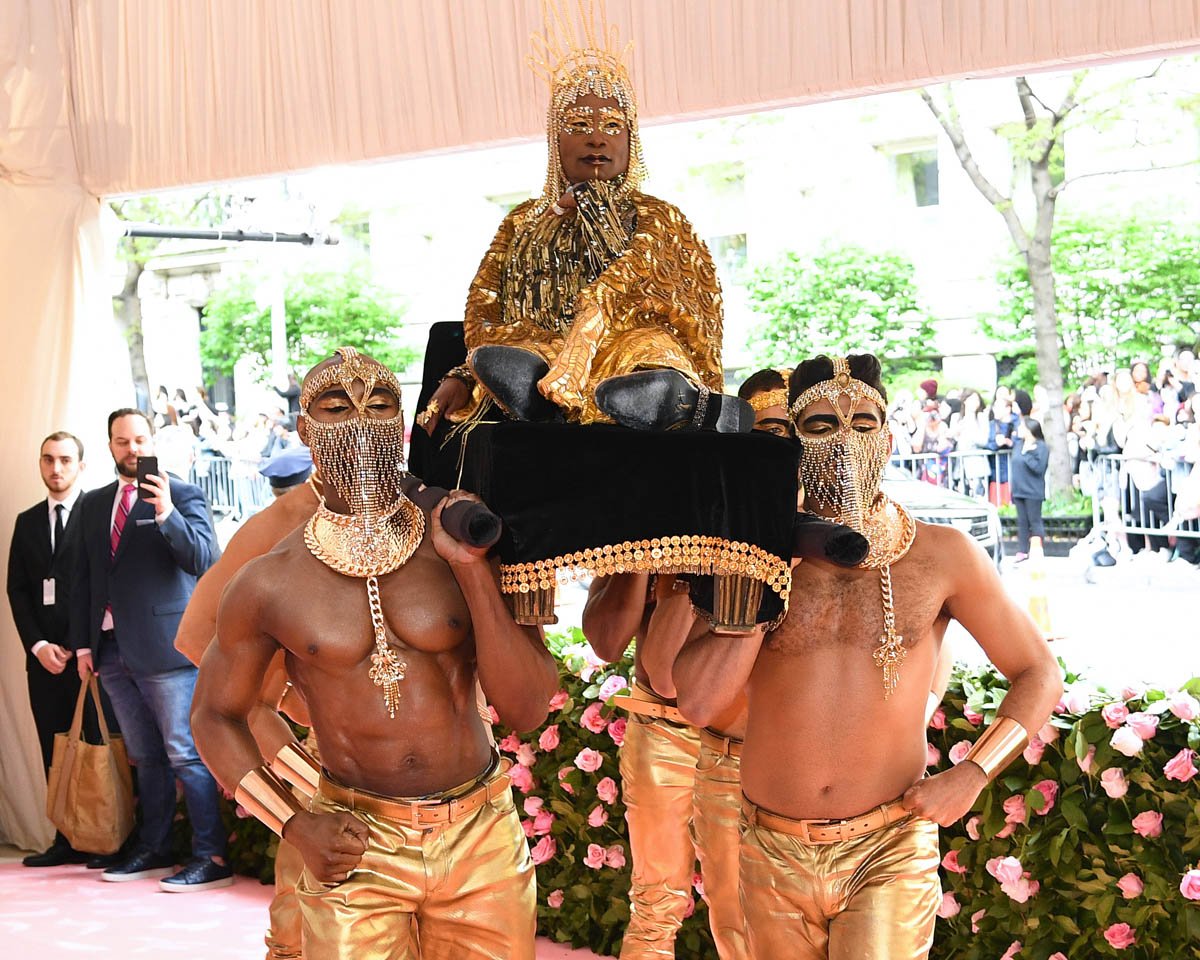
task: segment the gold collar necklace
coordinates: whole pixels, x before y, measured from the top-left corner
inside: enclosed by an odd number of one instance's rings
[[[379,592],[378,577],[395,571],[410,559],[422,541],[425,531],[425,518],[420,508],[406,497],[402,497],[391,510],[370,524],[362,517],[335,513],[328,509],[322,497],[316,512],[306,525],[304,538],[306,546],[314,557],[340,574],[365,579],[375,642],[369,675],[375,685],[384,689],[384,705],[393,719],[400,700],[399,681],[404,679],[407,666],[389,645]]]

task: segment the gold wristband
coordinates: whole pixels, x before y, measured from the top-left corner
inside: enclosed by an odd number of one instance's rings
[[[271,771],[282,780],[298,790],[311,800],[318,790],[321,768],[310,755],[296,742],[290,742],[280,749],[270,764]]]
[[[234,793],[236,802],[252,815],[281,837],[285,826],[292,816],[303,811],[299,803],[285,784],[268,768],[268,767],[262,766],[249,771],[239,783]]]
[[[990,782],[1019,755],[1029,743],[1029,734],[1019,722],[1007,716],[997,716],[993,722],[983,733],[969,751],[964,759],[972,762],[982,769]]]

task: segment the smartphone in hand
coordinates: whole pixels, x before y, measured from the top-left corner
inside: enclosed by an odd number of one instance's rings
[[[148,475],[159,475],[158,460],[156,456],[137,457],[136,475],[137,479],[137,500],[144,501],[153,494],[153,490],[147,491],[142,485]]]

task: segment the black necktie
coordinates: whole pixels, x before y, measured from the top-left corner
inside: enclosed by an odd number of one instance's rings
[[[64,512],[64,507],[62,503],[55,506],[54,542],[52,552],[52,556],[56,556],[64,534],[64,522],[63,518]]]

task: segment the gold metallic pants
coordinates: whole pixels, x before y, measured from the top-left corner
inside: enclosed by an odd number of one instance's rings
[[[674,939],[692,899],[692,886],[696,857],[689,829],[692,810],[696,764],[699,748],[698,732],[692,727],[674,725],[663,720],[631,714],[619,756],[632,860],[631,916],[620,954],[621,960],[674,957]]]
[[[700,862],[711,929],[720,960],[744,960],[749,956],[746,941],[744,918],[739,895],[739,857],[742,796],[739,757],[718,750],[702,741],[696,771],[693,813],[693,833],[696,851]]]
[[[741,846],[740,881],[750,956],[756,960],[921,960],[927,957],[933,941],[936,912],[940,900],[938,827],[930,821],[910,819],[853,839],[823,844],[809,844],[797,837],[745,822]]]
[[[329,887],[319,884],[306,869],[297,887],[304,926],[304,960],[535,960],[536,895],[534,868],[510,789],[456,822],[417,828],[399,820],[353,811],[371,829],[367,849],[358,867],[345,882]],[[312,812],[349,811],[319,792],[313,801]]]
[[[302,927],[299,903],[296,894],[296,886],[305,865],[298,849],[281,839],[278,845],[274,866],[275,893],[269,908],[269,925],[265,940],[267,948],[266,960],[302,960]],[[311,730],[304,741],[304,748],[318,763],[320,756],[316,735]],[[306,807],[309,799],[298,791],[293,791]]]

